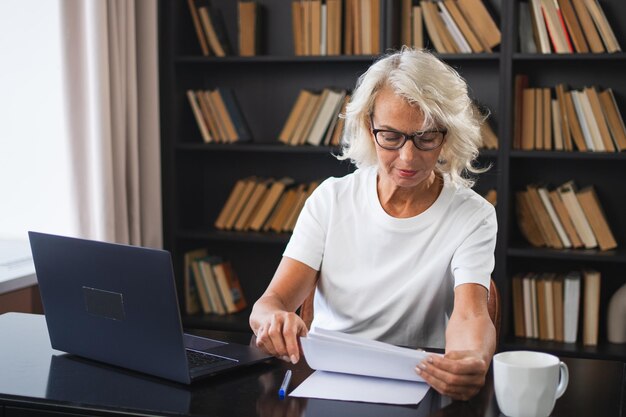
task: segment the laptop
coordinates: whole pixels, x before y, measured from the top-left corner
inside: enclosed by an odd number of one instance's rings
[[[253,346],[245,346],[183,333],[170,253],[162,250],[88,240],[41,233],[30,231],[29,238],[52,348],[94,360],[186,384],[205,377],[267,360],[270,356]]]

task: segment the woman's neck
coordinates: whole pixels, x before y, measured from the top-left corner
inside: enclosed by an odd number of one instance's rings
[[[427,210],[437,199],[443,187],[443,178],[438,174],[433,171],[426,180],[414,187],[399,187],[394,185],[393,187],[386,187],[382,186],[380,176],[377,177],[377,194],[382,207],[389,215],[399,218],[407,218],[416,216]]]

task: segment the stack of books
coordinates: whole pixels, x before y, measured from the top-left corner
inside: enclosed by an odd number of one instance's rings
[[[244,309],[247,304],[238,278],[230,263],[223,261],[219,256],[209,256],[207,249],[197,249],[184,254],[184,268],[185,278],[184,282],[185,296],[185,310],[187,314],[195,314],[199,313],[224,315],[238,312]]]
[[[220,57],[224,57],[230,53],[230,44],[227,37],[224,21],[220,10],[211,6],[209,0],[187,0],[194,26],[203,55],[206,56],[214,55]],[[200,2],[203,5],[199,6]]]
[[[419,13],[423,16],[425,26],[430,40],[437,52],[442,53],[473,53],[490,52],[501,43],[501,33],[497,24],[481,0],[423,0],[419,2],[421,10]]]
[[[335,146],[339,144],[345,120],[338,116],[344,112],[350,97],[345,90],[326,88],[319,92],[313,92],[309,90],[301,90],[279,135],[279,141],[289,145],[303,145],[307,144],[317,146],[323,145],[328,146]]]
[[[514,329],[516,337],[528,338],[569,343],[574,343],[578,340],[579,326],[579,316],[582,309],[582,341],[584,345],[598,345],[598,336],[600,297],[600,272],[591,270],[573,271],[566,274],[560,273],[522,273],[515,275],[512,279],[512,286]],[[581,294],[583,302],[581,306]]]
[[[327,0],[323,2],[319,0],[298,0],[291,3],[294,52],[296,56],[309,55],[341,55],[342,32],[343,0]],[[369,0],[363,3],[367,5],[369,11],[370,4]],[[345,18],[352,19],[351,15]]]
[[[220,143],[243,142],[252,140],[252,135],[250,130],[233,93],[230,89],[219,88],[212,90],[187,90],[187,96],[197,124],[205,143]]]
[[[519,74],[516,78],[515,125],[514,148],[524,150],[548,150],[610,152],[620,152],[626,150],[626,128],[611,87],[602,91],[593,86],[571,91],[563,84],[557,85],[554,89],[548,88],[529,88],[527,76]]]
[[[293,231],[298,217],[306,200],[315,189],[320,182],[316,181],[306,184],[295,184],[293,180],[287,177],[277,180],[270,178],[247,177],[237,181],[213,226],[220,230],[289,232]]]
[[[552,190],[544,186],[528,185],[525,191],[516,191],[516,205],[520,230],[525,237],[533,246],[559,249],[568,248],[598,248],[603,251],[614,249],[617,245],[593,186],[588,186],[581,190],[577,190],[573,181],[569,181]]]
[[[520,20],[519,30],[520,40],[520,51],[526,53],[587,53],[620,52],[621,48],[598,0],[530,0],[526,3],[519,2]]]

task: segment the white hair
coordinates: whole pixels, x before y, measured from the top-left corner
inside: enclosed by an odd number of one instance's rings
[[[336,157],[341,160],[349,159],[359,168],[378,164],[374,142],[371,138],[370,117],[373,113],[375,100],[379,92],[385,87],[389,87],[398,95],[406,99],[408,103],[419,107],[424,117],[424,130],[435,126],[447,128],[446,138],[435,170],[443,174],[447,174],[454,183],[469,187],[473,186],[474,180],[463,176],[464,172],[479,173],[486,171],[485,168],[473,167],[472,162],[478,157],[478,148],[482,142],[480,130],[481,116],[475,109],[468,94],[467,83],[456,71],[429,52],[403,47],[402,50],[386,55],[370,66],[368,70],[360,76],[345,113],[345,128],[343,136],[341,154]]]

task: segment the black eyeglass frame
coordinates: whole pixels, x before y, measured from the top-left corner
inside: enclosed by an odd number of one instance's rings
[[[385,129],[374,129],[373,115],[370,115],[371,131],[374,136],[377,145],[386,150],[399,150],[405,145],[408,140],[411,140],[415,147],[423,151],[432,151],[441,147],[445,141],[448,130],[444,128],[440,129],[434,129],[422,131],[417,131],[412,134],[409,134],[395,130]],[[387,147],[380,144],[377,136],[378,132],[392,132],[403,136],[403,140],[399,146],[395,147]],[[425,148],[421,147],[419,137],[427,133],[442,133],[443,135],[441,142],[436,147],[430,148]]]

